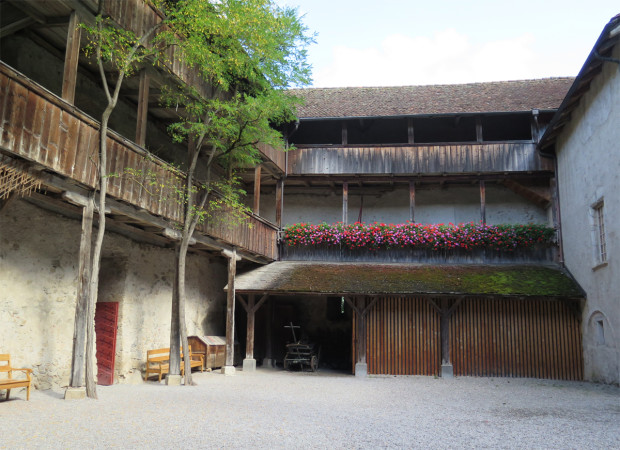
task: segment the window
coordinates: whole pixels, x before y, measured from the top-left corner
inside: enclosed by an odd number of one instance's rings
[[[593,206],[594,214],[594,227],[596,247],[597,263],[603,263],[607,262],[607,255],[605,234],[604,215],[604,204],[602,200]]]

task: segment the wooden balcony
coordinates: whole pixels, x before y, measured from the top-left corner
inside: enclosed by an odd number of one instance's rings
[[[33,163],[42,169],[69,179],[88,189],[94,189],[97,176],[99,123],[76,108],[7,66],[0,62],[0,149],[10,156],[17,156]],[[123,174],[126,168],[135,168],[144,173],[152,173],[168,188],[156,194],[150,193],[144,180],[123,176],[111,177],[108,182],[108,197],[127,203],[172,223],[180,221],[181,205],[172,198],[172,186],[180,181],[164,162],[146,152],[143,148],[113,132],[108,133],[108,173]],[[276,227],[256,216],[249,216],[246,224],[230,227],[222,220],[201,226],[198,233],[271,260],[277,259]]]
[[[545,171],[553,171],[553,161],[538,154],[534,142],[507,142],[505,143],[482,143],[383,146],[331,146],[327,147],[309,146],[290,151],[288,157],[288,175],[297,175],[392,175],[396,176],[453,174],[457,175],[476,174]]]

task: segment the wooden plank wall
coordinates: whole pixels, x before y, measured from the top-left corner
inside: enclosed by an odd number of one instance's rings
[[[0,62],[0,146],[7,151],[48,168],[58,174],[76,181],[83,185],[94,188],[97,178],[99,123],[56,96],[30,81]],[[172,198],[173,184],[178,181],[161,160],[147,155],[145,150],[114,132],[108,134],[108,173],[122,174],[125,168],[136,168],[145,173],[154,173],[168,188],[156,195],[150,193],[146,183],[131,177],[111,177],[108,183],[109,196],[144,209],[157,216],[176,221],[180,220],[181,206]],[[277,259],[277,229],[253,216],[248,216],[248,223],[230,227],[222,223],[200,227],[200,231],[229,243],[273,259]],[[252,230],[248,230],[248,224],[252,225]]]
[[[366,337],[367,341],[367,368],[369,374],[420,375],[439,375],[441,366],[440,353],[440,317],[427,300],[420,298],[407,298],[392,296],[380,298],[377,303],[367,315]]]
[[[423,174],[496,172],[553,171],[552,161],[537,154],[534,143],[510,142],[503,143],[425,145],[375,146],[353,147],[301,147],[288,153],[288,174],[295,175],[327,174],[331,175],[346,174],[367,174],[382,175],[389,174],[402,175]]]
[[[451,359],[455,375],[510,377],[527,377],[570,380],[583,380],[582,350],[579,321],[565,303],[557,301],[514,300],[500,299],[467,299],[459,306],[452,316],[450,326],[451,348]]]

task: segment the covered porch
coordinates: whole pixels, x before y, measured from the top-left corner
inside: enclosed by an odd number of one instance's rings
[[[340,350],[332,353],[332,364],[346,364],[357,377],[368,374],[527,377],[580,380],[583,376],[579,317],[583,295],[578,285],[556,265],[448,265],[369,263],[329,263],[305,261],[279,261],[238,275],[226,288],[229,297],[238,300],[239,337],[245,330],[246,342],[244,370],[252,370],[256,365],[255,353],[263,357],[264,364],[275,365],[281,355],[281,326],[287,313],[296,319],[312,341],[322,341],[326,329],[330,336],[337,337]],[[346,304],[340,325],[329,316],[330,301],[337,306],[340,300]],[[235,313],[229,309],[228,322],[232,321]],[[271,305],[258,315],[264,305]]]

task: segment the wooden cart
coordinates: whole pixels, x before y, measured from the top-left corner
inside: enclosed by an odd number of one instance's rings
[[[301,328],[298,326],[294,326],[292,323],[284,328],[290,328],[293,335],[293,342],[286,345],[287,351],[284,360],[284,370],[290,370],[294,367],[298,367],[302,370],[307,367],[314,372],[318,369],[319,360],[319,356],[315,350],[315,345],[311,343],[303,343],[297,340],[295,332],[295,328]]]

